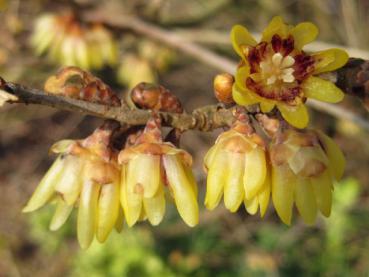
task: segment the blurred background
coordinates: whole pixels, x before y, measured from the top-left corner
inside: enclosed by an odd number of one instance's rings
[[[0,276],[205,276],[369,276],[369,133],[352,122],[335,118],[321,111],[310,110],[312,118],[311,126],[322,129],[336,140],[347,156],[347,166],[344,180],[335,186],[333,212],[329,219],[319,218],[315,226],[305,226],[296,215],[291,227],[284,226],[270,207],[264,220],[248,215],[242,206],[237,213],[231,214],[221,205],[211,213],[203,208],[205,177],[202,168],[202,158],[219,133],[188,132],[183,136],[182,147],[194,155],[194,171],[199,184],[201,213],[199,226],[191,229],[182,222],[171,202],[167,204],[168,211],[163,222],[157,227],[141,222],[132,228],[125,227],[121,234],[112,233],[105,244],[94,243],[87,251],[80,250],[77,242],[75,216],[61,230],[54,232],[47,230],[53,210],[47,207],[31,214],[21,214],[22,208],[53,159],[48,154],[48,149],[55,141],[65,138],[79,139],[87,136],[101,123],[100,119],[45,107],[20,105],[7,105],[0,110],[0,243]],[[178,35],[186,42],[199,44],[209,50],[236,62],[237,58],[230,46],[228,35],[233,24],[241,23],[257,34],[261,32],[273,16],[280,15],[291,24],[307,20],[315,23],[320,29],[319,41],[311,45],[307,50],[325,49],[333,45],[346,48],[351,56],[369,59],[369,1],[363,0],[242,0],[152,0],[108,0],[99,8],[102,1],[88,0],[61,1],[41,0],[0,0],[0,76],[7,80],[41,88],[46,78],[57,71],[66,60],[36,48],[33,40],[35,22],[45,13],[64,14],[73,11],[84,26],[82,18],[85,12],[105,9],[109,5],[120,11],[120,17],[131,16]],[[212,80],[218,70],[176,50],[126,28],[105,27],[116,49],[115,58],[93,65],[83,65],[121,94],[140,81],[157,82],[167,87],[179,97],[188,111],[202,105],[216,103],[212,90]],[[347,96],[341,107],[368,119],[368,114],[358,100]],[[79,65],[76,59],[67,62]]]

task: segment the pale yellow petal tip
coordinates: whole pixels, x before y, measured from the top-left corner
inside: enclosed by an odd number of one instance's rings
[[[109,235],[110,232],[101,232],[97,231],[96,236],[97,241],[100,243],[104,243],[107,239]]]
[[[277,211],[277,213],[279,217],[283,223],[289,226],[291,225],[291,221],[292,217],[290,216],[286,216],[280,215]]]
[[[214,210],[218,205],[218,203],[212,203],[206,202],[204,203],[207,210],[208,209],[210,211]]]
[[[27,205],[22,209],[22,213],[27,213],[32,212],[38,209],[38,207],[32,207],[31,205]]]
[[[87,250],[90,246],[92,242],[83,242],[79,241],[79,244],[82,250]]]
[[[191,218],[186,218],[188,219],[183,218],[184,222],[190,227],[194,227],[199,223],[199,219],[198,215],[196,216],[196,215]]]

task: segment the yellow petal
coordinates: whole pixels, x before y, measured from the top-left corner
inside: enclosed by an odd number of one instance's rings
[[[67,156],[65,159],[65,164],[63,172],[57,184],[56,183],[55,191],[59,193],[67,205],[73,205],[78,198],[81,190],[82,182],[81,178],[82,174],[82,164],[79,158],[72,156]]]
[[[309,22],[302,22],[295,26],[290,32],[294,39],[294,47],[300,50],[304,47],[303,46],[315,40],[319,32],[318,28],[313,24]]]
[[[331,212],[332,200],[332,180],[330,176],[329,171],[325,171],[324,173],[317,177],[315,177],[311,178],[311,183],[313,187],[315,198],[316,196],[317,205],[319,209],[324,216],[329,217]]]
[[[123,211],[121,207],[119,207],[119,211],[115,226],[115,230],[119,233],[122,231],[124,223],[124,216]]]
[[[288,123],[297,128],[305,128],[307,125],[309,121],[309,115],[307,110],[304,104],[301,104],[297,106],[290,106],[283,104],[277,104],[279,110],[280,110],[283,117]]]
[[[337,69],[340,68],[346,64],[349,58],[349,56],[347,52],[341,49],[334,48],[330,49],[329,49],[315,53],[312,55],[316,61],[315,67],[314,74],[319,74],[325,72],[332,71]]]
[[[243,176],[245,159],[244,154],[228,152],[228,163],[226,171],[225,169],[227,175],[225,184],[224,189],[224,199],[225,207],[232,212],[236,212],[241,204],[244,198]]]
[[[228,162],[228,157],[226,151],[222,150],[219,150],[212,163],[210,166],[207,178],[206,194],[205,201],[205,205],[207,209],[212,210],[218,205],[223,193],[227,175],[226,171],[224,170],[226,167]]]
[[[141,167],[140,163],[140,159],[134,158],[128,163],[126,170],[126,178],[123,182],[125,183],[121,187],[121,200],[127,224],[131,227],[139,220],[142,208],[143,190],[142,184],[137,181],[143,173]]]
[[[295,189],[295,196],[296,206],[303,220],[307,224],[312,224],[315,222],[317,213],[317,205],[313,188],[308,178],[304,178],[298,177]]]
[[[144,209],[148,219],[153,226],[158,225],[162,220],[164,216],[165,212],[165,198],[163,184],[161,184],[158,190],[155,195],[151,198],[144,198],[143,201]]]
[[[264,30],[262,33],[262,41],[270,42],[273,36],[273,35],[277,34],[283,38],[284,38],[287,36],[289,28],[283,21],[283,19],[279,16],[277,16],[273,18],[268,25]]]
[[[25,207],[23,208],[22,212],[31,212],[36,210],[43,206],[47,201],[51,198],[55,191],[55,186],[60,178],[64,167],[64,160],[60,155],[42,179],[38,186]]]
[[[96,237],[99,242],[104,242],[108,236],[115,225],[119,214],[120,205],[119,202],[119,195],[120,195],[118,183],[111,183],[102,185],[99,197],[98,204],[98,217],[96,229]]]
[[[255,40],[246,28],[240,25],[234,25],[231,31],[231,38],[232,44],[234,49],[241,58],[245,58],[245,56],[240,46],[242,45],[249,46],[254,46],[258,43]]]
[[[78,215],[77,224],[77,235],[79,243],[82,249],[87,249],[90,245],[94,237],[97,218],[97,210],[98,200],[100,185],[96,184],[91,181],[84,182],[79,203]]]
[[[290,225],[292,216],[292,212],[294,197],[294,191],[296,183],[297,182],[296,177],[288,167],[289,166],[277,166],[272,168],[272,199],[277,213],[281,219],[285,224]]]
[[[196,180],[191,168],[188,166],[183,162],[182,163],[183,167],[187,178],[192,187],[192,189],[194,193],[196,198],[197,198],[198,194],[198,188]]]
[[[338,182],[341,179],[344,173],[346,161],[344,156],[341,150],[335,142],[329,137],[322,132],[318,131],[320,141],[322,142],[324,148],[324,152],[325,152],[329,160],[329,167],[332,174]]]
[[[275,104],[271,102],[264,102],[264,101],[260,103],[260,107],[262,112],[264,113],[268,113],[269,112],[274,108]]]
[[[215,145],[214,145],[209,149],[204,158],[204,165],[207,171],[209,170],[209,168],[213,161],[215,156],[216,156],[217,151],[219,148],[221,144],[219,143],[215,143]]]
[[[58,199],[56,209],[50,224],[49,228],[51,231],[55,231],[59,229],[66,221],[71,213],[73,209],[73,206],[71,205],[66,205],[62,199]]]
[[[258,194],[258,200],[260,208],[260,214],[261,218],[263,218],[267,210],[270,198],[271,188],[271,182],[270,173],[267,173],[266,176],[264,183],[259,193]]]
[[[237,71],[235,75],[235,84],[237,84],[237,87],[241,89],[243,93],[243,91],[248,91],[248,89],[246,85],[246,81],[250,74],[250,67],[245,65],[237,69]]]
[[[170,188],[172,190],[174,199],[179,213],[183,220],[191,227],[195,226],[198,222],[198,206],[196,197],[195,193],[192,189],[193,185],[187,177],[184,169],[178,157],[173,155],[164,155],[163,158],[165,171]]]
[[[258,210],[258,203],[259,205],[258,199],[259,198],[255,197],[251,199],[244,199],[244,204],[247,212],[252,215],[256,214]]]
[[[246,91],[241,91],[235,83],[232,88],[232,96],[235,102],[239,105],[241,105],[246,106],[255,104],[259,102],[259,100],[255,97],[254,96],[252,92],[248,90]]]
[[[70,140],[66,139],[67,140],[62,140],[55,143],[51,146],[50,151],[50,152],[55,153],[62,153],[66,152],[71,145],[75,143],[75,141],[74,140]]]
[[[153,197],[156,193],[159,187],[161,177],[160,174],[160,155],[140,154],[136,156],[136,161],[135,163],[139,166],[136,172],[137,174],[136,178],[136,182],[141,184],[143,187],[143,197],[148,198]]]
[[[245,192],[245,198],[250,199],[254,198],[261,188],[265,180],[266,174],[266,166],[265,153],[263,149],[258,147],[247,153],[246,152],[245,169],[244,174],[243,181]]]
[[[330,81],[324,80],[320,78],[311,76],[303,83],[303,90],[304,94],[306,97],[315,99],[326,102],[332,103],[336,103],[341,101],[344,97],[344,93]]]

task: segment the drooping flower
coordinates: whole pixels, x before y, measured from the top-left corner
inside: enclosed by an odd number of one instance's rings
[[[205,168],[208,172],[205,205],[210,210],[214,209],[219,203],[224,192],[224,203],[226,208],[232,212],[236,212],[243,201],[247,211],[251,214],[255,214],[260,206],[260,215],[263,217],[268,206],[270,195],[270,183],[266,158],[264,142],[261,137],[254,132],[247,121],[238,120],[230,130],[223,133],[219,136],[215,144],[208,152],[204,160]]]
[[[98,241],[104,242],[115,225],[118,230],[121,230],[123,213],[119,203],[120,187],[120,173],[117,161],[117,153],[110,146],[110,139],[112,132],[111,128],[106,125],[96,130],[91,136],[83,140],[63,140],[56,143],[51,147],[51,151],[58,154],[58,157],[52,166],[43,178],[25,207],[22,212],[32,212],[51,202],[56,202],[56,209],[50,225],[50,230],[57,230],[64,224],[75,206],[78,206],[78,211],[77,230],[79,242],[82,248],[88,248],[95,235]]]
[[[165,188],[167,187],[176,205],[178,212],[187,225],[192,226],[198,224],[197,185],[191,170],[192,158],[186,151],[177,148],[172,144],[168,142],[163,142],[161,137],[160,124],[157,119],[150,119],[147,124],[144,133],[139,137],[134,145],[122,150],[119,155],[119,162],[121,165],[121,203],[123,207],[127,224],[132,227],[138,220],[143,220],[147,218],[152,225],[158,225],[162,220],[165,213]]]
[[[73,14],[60,15],[48,14],[44,14],[36,20],[34,31],[31,39],[31,43],[35,50],[36,54],[40,55],[46,53],[49,59],[62,65],[73,66],[78,66],[84,69],[100,69],[104,64],[113,65],[117,62],[117,46],[112,35],[105,27],[100,24],[95,24],[91,26],[87,25],[82,25]]]
[[[278,215],[284,223],[290,224],[292,216],[292,211],[294,202],[304,222],[308,224],[313,224],[316,219],[319,210],[324,216],[329,217],[331,211],[333,184],[334,180],[339,180],[343,175],[345,164],[345,160],[341,151],[332,139],[321,132],[313,130],[300,131],[296,130],[288,129],[276,135],[270,147],[270,157],[272,165],[272,197],[274,205]]]
[[[276,105],[286,121],[298,128],[303,128],[307,126],[309,119],[308,113],[304,103],[308,97],[327,102],[335,103],[341,101],[344,96],[343,92],[331,82],[314,76],[321,73],[331,71],[341,67],[347,62],[348,56],[345,51],[338,49],[330,49],[310,54],[303,51],[303,47],[314,40],[318,34],[317,26],[309,22],[304,22],[294,26],[286,25],[280,17],[274,17],[263,32],[261,42],[257,43],[245,27],[238,25],[234,26],[231,32],[231,38],[234,49],[242,59],[235,76],[236,81],[233,87],[233,98],[239,105],[250,105],[259,103],[262,112],[270,112]]]

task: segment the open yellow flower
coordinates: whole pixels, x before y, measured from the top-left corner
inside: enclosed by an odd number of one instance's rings
[[[315,76],[317,74],[334,70],[346,64],[348,56],[345,51],[338,49],[330,49],[310,54],[302,50],[303,46],[313,41],[319,33],[316,26],[309,22],[304,22],[294,26],[286,25],[280,17],[274,17],[262,34],[261,42],[257,43],[245,27],[237,25],[232,28],[231,37],[233,47],[242,60],[235,76],[235,83],[233,87],[233,97],[237,104],[248,105],[259,103],[262,112],[270,112],[276,105],[285,120],[297,128],[303,128],[307,126],[309,119],[308,113],[304,103],[308,97],[326,102],[335,103],[341,101],[344,96],[343,92],[332,83]]]
[[[298,211],[306,224],[314,224],[319,210],[326,217],[330,216],[332,201],[333,180],[339,180],[343,175],[345,164],[344,156],[332,139],[320,132],[312,130],[303,131],[287,130],[279,133],[273,141],[270,148],[270,157],[272,165],[272,199],[277,213],[283,222],[289,225],[291,221],[293,205],[295,203]]]
[[[208,172],[205,205],[209,210],[214,209],[219,203],[224,192],[224,203],[226,208],[232,212],[236,212],[243,201],[247,211],[251,214],[255,214],[260,206],[260,215],[263,217],[268,206],[270,195],[270,182],[268,174],[264,142],[257,134],[250,130],[251,127],[238,120],[232,129],[221,134],[218,138],[215,144],[208,152],[204,160],[205,167]]]
[[[32,196],[23,210],[23,212],[31,212],[40,208],[50,202],[56,202],[56,209],[50,225],[50,230],[57,230],[65,223],[75,206],[78,205],[77,233],[80,246],[85,249],[89,247],[95,235],[99,242],[104,242],[115,225],[120,232],[123,222],[123,214],[119,203],[120,177],[117,161],[117,153],[115,153],[109,148],[109,144],[111,131],[99,128],[90,136],[84,140],[77,141],[69,140],[63,140],[56,143],[50,148],[52,152],[59,154],[57,159],[41,181]]]
[[[190,154],[183,150],[176,148],[173,144],[162,141],[159,123],[152,119],[147,123],[145,131],[138,139],[136,144],[121,151],[119,155],[119,162],[122,166],[121,171],[121,203],[123,207],[128,225],[132,226],[139,220],[144,220],[147,218],[152,225],[158,225],[163,219],[165,212],[165,187],[168,188],[175,202],[178,212],[187,225],[191,226],[195,226],[198,222],[197,185],[191,170],[192,158]]]

